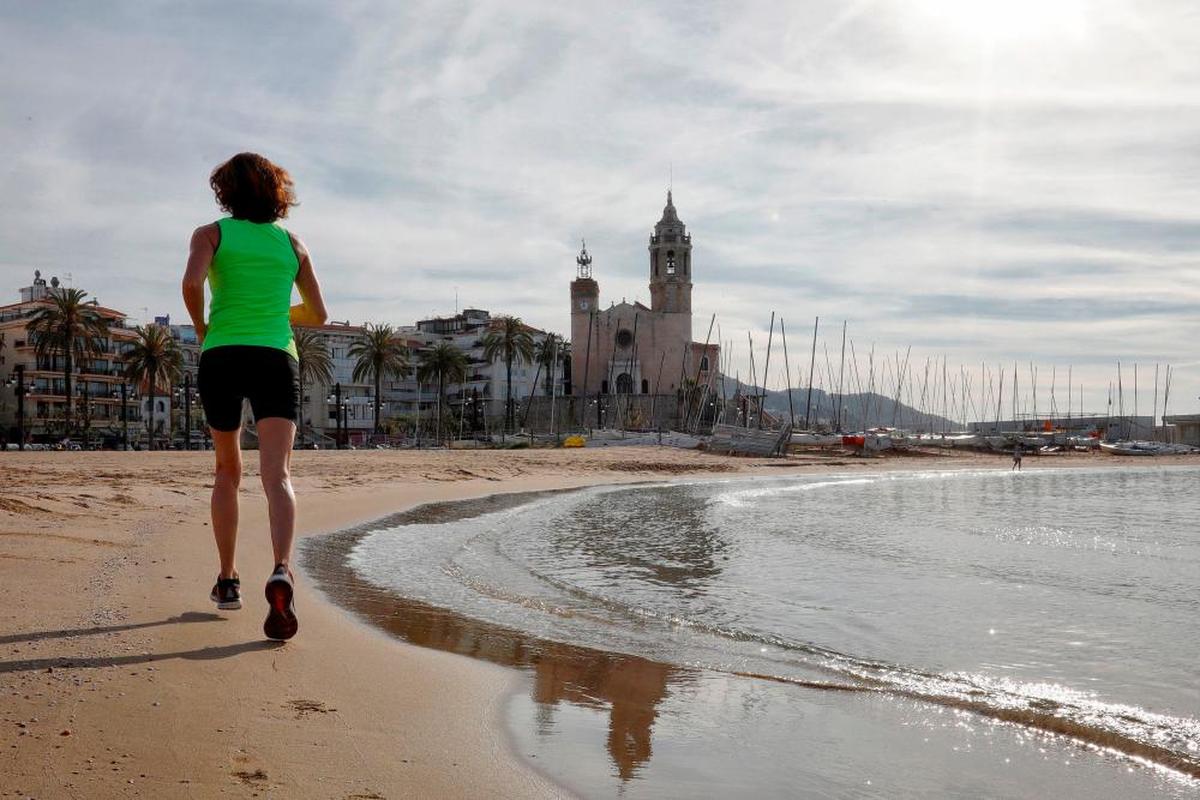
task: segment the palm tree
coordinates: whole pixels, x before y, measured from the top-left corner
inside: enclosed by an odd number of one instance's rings
[[[544,338],[535,344],[534,355],[534,360],[537,364],[537,369],[534,376],[533,387],[527,400],[521,423],[522,430],[526,427],[527,420],[533,405],[538,381],[545,369],[546,377],[544,385],[545,396],[551,396],[553,392],[556,365],[561,360],[562,338],[556,334],[548,333]]]
[[[303,442],[303,408],[305,384],[310,382],[326,385],[333,383],[333,366],[331,356],[324,339],[317,331],[308,328],[298,327],[293,329],[298,361],[299,390],[301,406],[300,411],[300,435]]]
[[[409,369],[408,352],[391,325],[367,323],[363,333],[348,349],[348,355],[356,360],[352,376],[354,381],[365,381],[369,378],[374,381],[374,432],[380,434],[381,386],[383,376],[387,374],[398,379]]]
[[[168,329],[160,324],[135,327],[136,340],[124,357],[127,377],[135,384],[143,383],[147,385],[149,400],[149,413],[148,434],[149,448],[153,450],[154,424],[154,403],[158,386],[166,389],[179,378],[182,367],[182,355]]]
[[[104,340],[108,334],[108,323],[92,303],[86,303],[87,292],[79,289],[55,287],[48,295],[49,304],[37,310],[26,326],[38,359],[52,362],[56,356],[62,355],[65,390],[64,418],[66,435],[70,435],[72,402],[72,374],[77,363],[85,365],[87,361],[100,357],[104,350]]]
[[[489,361],[494,361],[498,358],[503,358],[506,368],[506,430],[513,430],[514,412],[512,401],[512,366],[514,359],[519,358],[527,362],[532,361],[534,347],[531,333],[518,316],[502,315],[494,320],[492,329],[483,337],[484,357]]]
[[[417,372],[417,380],[424,383],[436,377],[438,383],[437,406],[437,417],[438,421],[437,434],[441,442],[442,402],[445,383],[462,383],[467,379],[468,361],[466,355],[451,343],[444,340],[421,354]]]
[[[562,362],[567,345],[561,336],[550,332],[544,339],[537,343],[535,350],[535,360],[539,365],[539,369],[544,368],[546,372],[544,388],[545,395],[549,396],[553,393],[553,389],[557,365]]]

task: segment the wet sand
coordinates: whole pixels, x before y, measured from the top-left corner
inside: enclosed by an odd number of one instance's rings
[[[297,601],[302,633],[287,645],[267,643],[260,633],[265,606],[259,583],[271,567],[256,453],[246,454],[239,567],[244,581],[245,610],[216,613],[207,597],[216,567],[207,514],[210,453],[0,453],[0,571],[6,598],[0,619],[0,797],[409,797],[557,797],[567,793],[513,754],[503,722],[505,700],[518,679],[511,656],[489,658],[486,652],[511,652],[512,642],[474,636],[477,659],[462,659],[463,647],[418,648],[365,625],[319,596],[301,575]],[[611,448],[585,451],[297,452],[292,465],[301,506],[302,537],[347,529],[415,505],[490,495],[697,474],[777,474],[782,471],[1009,467],[1003,456],[949,455],[865,460],[823,456],[771,461],[726,458],[660,448]],[[1197,463],[1188,459],[1070,458],[1026,459],[1026,468],[1104,463]],[[468,639],[431,609],[412,616],[447,641]],[[613,673],[591,655],[574,655],[580,671]],[[567,691],[576,680],[548,674],[546,691]]]

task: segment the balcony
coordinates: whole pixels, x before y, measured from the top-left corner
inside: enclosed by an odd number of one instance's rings
[[[649,237],[651,246],[664,243],[677,243],[690,244],[691,240],[691,234],[684,234],[681,236],[674,234],[663,234],[662,236],[652,235]]]

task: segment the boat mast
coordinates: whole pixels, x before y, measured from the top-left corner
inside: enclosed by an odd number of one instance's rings
[[[838,384],[837,421],[836,431],[842,432],[842,410],[843,382],[847,325],[847,321],[844,319],[841,349],[841,355]]]
[[[1055,392],[1056,388],[1056,364],[1052,364],[1051,400],[1050,421],[1053,428],[1054,424],[1054,419],[1057,414],[1056,400],[1056,396]]]
[[[585,356],[585,370],[583,378],[583,402],[580,417],[580,428],[587,428],[588,384],[590,369],[590,357],[592,338],[592,333],[595,317],[595,312],[589,312],[589,324]]]
[[[703,405],[712,389],[713,381],[715,375],[713,364],[709,360],[708,379],[702,392],[699,386],[699,380],[702,369],[708,354],[708,350],[711,340],[711,334],[715,325],[715,311],[711,317],[703,348],[697,362],[696,376],[693,389],[699,397],[697,415],[695,426],[697,433],[703,410]]]
[[[1037,412],[1038,408],[1037,403],[1037,377],[1036,368],[1031,360],[1030,365],[1031,382],[1033,403],[1031,411],[1033,425],[1036,431],[1038,418]]]
[[[930,358],[928,355],[926,359],[920,399],[918,404],[920,412],[925,418],[925,426],[931,433],[932,423],[932,417],[926,404],[930,364]]]
[[[1013,395],[1012,399],[1013,413],[1013,421],[1019,432],[1020,428],[1018,418],[1018,375],[1017,362],[1014,360],[1013,379]]]
[[[998,384],[996,415],[996,433],[1000,434],[1000,424],[1002,411],[1004,379],[1004,371],[1002,365],[998,365],[999,375]]]
[[[892,426],[896,428],[901,395],[903,388],[903,375],[907,372],[909,359],[911,352],[911,345],[909,345],[905,356],[903,368],[897,375],[897,383],[894,401]],[[900,367],[899,359],[899,355],[897,352],[897,366]]]
[[[633,366],[636,360],[639,316],[639,312],[635,311],[630,354],[627,360],[626,374],[630,376],[630,393],[626,398],[624,414],[621,414],[618,395],[618,410],[621,420],[621,429],[623,434],[627,428],[632,404],[632,399],[636,390],[633,384]]]
[[[661,424],[658,419],[656,409],[657,398],[660,392],[662,375],[665,363],[665,356],[666,354],[665,349],[660,356],[660,365],[656,380],[654,394],[652,395],[651,416],[657,429],[661,431]]]
[[[855,348],[852,340],[850,340],[850,344],[852,360],[852,365],[857,393],[856,395],[859,403],[859,422],[864,424],[859,428],[865,430],[865,420],[861,379],[858,367]]]
[[[1118,414],[1121,426],[1124,431],[1126,427],[1123,404],[1123,389],[1122,370],[1120,361],[1118,361]],[[1126,434],[1123,438],[1129,438]]]
[[[948,416],[949,412],[948,403],[948,381],[947,356],[944,352],[943,357],[942,384],[942,434],[943,439],[947,433]]]
[[[750,379],[750,385],[754,390],[757,398],[757,380],[754,356],[754,349],[751,332],[747,331],[750,360],[750,368],[751,372]],[[750,427],[750,404],[748,401],[746,413],[746,428]],[[761,418],[761,410],[759,415]]]
[[[1072,375],[1073,365],[1069,365],[1068,374],[1068,401],[1067,424],[1068,433],[1071,428],[1071,416],[1072,408],[1071,403]]]
[[[769,336],[763,375],[762,394],[762,399],[760,405],[758,428],[761,430],[763,426],[764,409],[768,391],[769,367],[773,338],[773,334],[775,318],[775,312],[772,310],[769,332]]]
[[[1154,397],[1152,405],[1152,440],[1157,441],[1157,421],[1155,417],[1157,413],[1158,388],[1159,384],[1159,366],[1157,362],[1155,365],[1154,384]]]
[[[819,324],[819,316],[817,316],[814,325],[814,331],[810,361],[810,371],[806,405],[805,426],[805,430],[811,430],[810,423],[810,411],[811,407],[813,375],[815,364],[815,353],[817,336]]]
[[[1167,406],[1171,382],[1171,378],[1173,373],[1173,369],[1169,363],[1166,367],[1164,379],[1164,395],[1163,412],[1164,426],[1165,424],[1165,418],[1167,414],[1168,407]]]
[[[789,413],[789,424],[794,426],[795,420],[795,414],[790,375],[790,361],[786,337],[785,323],[784,318],[780,318],[781,335],[783,344],[785,365]]]

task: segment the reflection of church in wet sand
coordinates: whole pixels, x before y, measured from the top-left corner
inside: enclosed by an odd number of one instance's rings
[[[658,715],[657,706],[668,695],[668,685],[677,670],[670,665],[633,656],[624,656],[576,649],[574,653],[560,646],[553,657],[536,660],[533,697],[541,709],[539,713],[549,717],[557,703],[564,701],[603,711],[607,703],[609,718],[607,748],[620,778],[626,781],[651,759],[652,752],[652,728]]]
[[[616,394],[673,394],[686,382],[696,381],[697,386],[707,385],[717,366],[718,345],[692,341],[692,238],[677,215],[669,190],[666,205],[649,241],[649,283],[651,306],[623,301],[601,310],[598,282],[592,277],[591,258],[585,247],[578,258],[578,277],[571,283],[572,391],[577,396]]]
[[[652,728],[658,716],[658,705],[667,697],[669,685],[681,672],[674,666],[627,655],[611,654],[566,644],[534,639],[503,628],[496,628],[449,611],[374,590],[356,591],[352,571],[340,555],[323,554],[335,596],[366,618],[407,641],[500,664],[533,670],[533,699],[538,705],[539,724],[548,724],[560,702],[569,703],[608,714],[607,749],[622,781],[634,777],[652,756]]]

